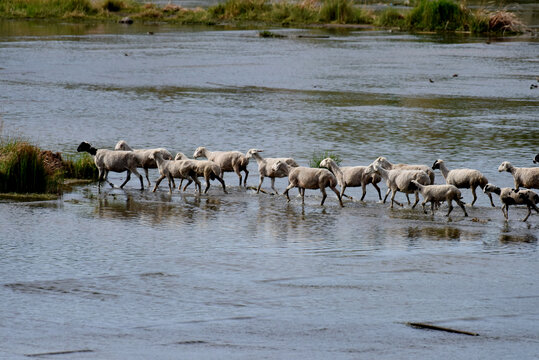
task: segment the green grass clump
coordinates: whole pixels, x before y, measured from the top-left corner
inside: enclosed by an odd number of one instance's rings
[[[320,164],[322,160],[326,158],[330,158],[333,159],[339,166],[342,161],[341,157],[339,155],[329,151],[326,151],[322,152],[314,152],[310,160],[309,164],[311,168],[320,168]]]
[[[466,30],[467,28],[469,13],[454,2],[450,0],[419,0],[418,3],[408,15],[406,19],[409,28],[414,30],[431,31],[445,31]]]
[[[3,141],[0,145],[0,192],[5,193],[60,193],[63,181],[63,175],[61,171],[47,171],[42,158],[40,149],[24,141],[15,140],[13,141]]]
[[[75,15],[81,16],[92,15],[98,12],[89,0],[2,0],[0,3],[0,14],[4,14],[5,16],[18,18],[22,17],[33,18],[54,18],[71,17]]]
[[[91,155],[87,153],[83,153],[82,155],[67,157],[64,161],[64,174],[65,178],[77,179],[81,179],[98,180],[98,171],[93,159]]]
[[[324,0],[319,13],[319,20],[323,22],[344,24],[347,23],[359,23],[361,20],[361,11],[359,8],[355,8],[351,0]]]
[[[399,27],[401,28],[405,26],[405,16],[400,12],[396,9],[392,7],[386,7],[377,18],[375,22],[377,26],[388,27]]]

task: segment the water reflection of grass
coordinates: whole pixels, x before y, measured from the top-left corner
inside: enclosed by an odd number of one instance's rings
[[[279,25],[322,24],[372,24],[383,27],[395,27],[405,30],[436,31],[470,31],[476,33],[494,32],[499,33],[518,33],[526,29],[515,15],[505,11],[489,12],[484,9],[472,11],[467,7],[465,2],[457,3],[451,0],[420,0],[415,2],[415,6],[411,8],[401,7],[397,9],[390,6],[381,11],[371,11],[357,5],[351,0],[326,0],[320,1],[308,0],[298,1],[284,0],[280,1],[260,0],[228,0],[206,8],[186,8],[170,3],[163,6],[150,3],[141,4],[133,0],[3,0],[0,4],[0,18],[31,18],[117,21],[127,15],[135,21],[154,21],[184,24],[205,24],[209,25],[222,24],[250,25],[259,26],[264,24]]]

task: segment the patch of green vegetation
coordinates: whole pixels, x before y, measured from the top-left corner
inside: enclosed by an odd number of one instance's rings
[[[351,0],[324,0],[321,8],[319,14],[319,21],[324,22],[330,23],[349,24],[355,24],[359,23],[362,19],[361,13],[361,9],[357,7],[356,8]]]
[[[42,158],[40,149],[24,141],[16,140],[3,140],[0,144],[0,193],[60,193],[63,180],[63,173],[60,171],[47,171]]]
[[[392,7],[387,7],[382,11],[376,19],[375,24],[382,27],[395,27],[404,28],[405,24],[405,16],[398,10]]]
[[[82,153],[82,154],[73,156],[69,156],[64,159],[64,177],[71,179],[85,179],[97,181],[98,177],[98,170],[91,155],[87,153]]]
[[[467,30],[468,26],[469,12],[463,7],[450,0],[420,0],[406,18],[406,22],[409,29],[425,31],[444,31]]]
[[[310,167],[313,168],[320,168],[320,164],[322,160],[326,158],[330,158],[333,159],[339,166],[342,161],[341,157],[337,154],[330,151],[326,151],[322,152],[317,152],[313,153],[311,158],[309,162]]]

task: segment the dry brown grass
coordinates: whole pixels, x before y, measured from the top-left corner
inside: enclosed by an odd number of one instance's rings
[[[519,20],[515,14],[504,10],[491,13],[489,21],[489,30],[495,32],[515,32],[513,33],[523,32],[525,29],[525,25]]]

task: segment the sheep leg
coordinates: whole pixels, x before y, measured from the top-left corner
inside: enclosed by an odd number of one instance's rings
[[[433,216],[434,216],[435,210],[435,203],[437,202],[431,201],[431,211]]]
[[[162,180],[166,177],[165,175],[161,175],[158,180],[157,179],[153,190],[151,191],[154,192],[155,192],[159,185]]]
[[[104,180],[113,188],[116,186],[111,182],[108,180],[108,177],[109,171],[105,169],[104,172]]]
[[[322,200],[320,205],[323,205],[324,204],[326,197],[327,199],[327,194],[325,190],[325,187],[320,187],[320,189],[323,195]],[[339,198],[338,192],[337,195]]]
[[[425,209],[426,201],[425,199],[421,204],[424,214],[427,214],[426,207]],[[432,201],[431,203],[431,209],[434,213],[434,210],[432,206]]]
[[[493,207],[495,207],[494,203],[493,202],[492,195],[489,191],[487,194],[490,200],[492,208]]]
[[[362,183],[362,196],[360,200],[361,201],[363,201],[365,196],[366,196],[366,184],[364,183]],[[380,195],[380,199],[381,201],[381,197]],[[378,190],[379,192],[379,189]]]
[[[275,187],[275,178],[273,177],[269,178],[271,179],[271,187],[275,192],[276,195],[280,195],[279,194],[276,188]]]
[[[183,191],[186,191],[186,188],[194,181],[190,178],[185,179],[188,180],[187,184],[185,185]],[[196,192],[196,189],[195,190]]]
[[[475,191],[475,187],[471,187],[471,191],[473,196],[473,200],[471,204],[472,207],[477,199],[476,193]]]
[[[452,202],[452,201],[450,198],[448,201],[449,209],[447,214],[445,215],[448,216],[449,216],[449,215],[453,209]]]
[[[467,217],[468,217],[468,215],[465,208],[465,204],[460,200],[458,199],[454,200],[456,201],[459,206],[460,206],[464,213],[464,216]]]
[[[120,186],[121,190],[122,189],[126,183],[130,180],[131,176],[131,171],[129,171],[128,170],[126,179]]]
[[[194,175],[191,175],[190,178],[194,180],[195,184],[195,194],[198,186],[198,191],[200,195],[202,193],[201,188],[201,184],[199,180],[198,181],[198,176]]]
[[[264,179],[264,175],[260,175],[260,179],[259,184],[257,188],[257,193],[256,191],[257,195],[259,192]]]
[[[169,194],[172,194],[172,190],[173,186],[175,189],[175,186],[174,181],[172,176],[170,175],[167,176],[169,188]],[[173,183],[174,185],[172,185]]]
[[[384,200],[383,198],[383,203],[385,204],[389,194],[391,191],[391,190],[392,189],[388,188],[385,195]]]
[[[419,195],[417,191],[415,191],[415,195],[416,199],[414,205],[413,204],[412,208],[413,210],[418,203],[419,201]],[[407,196],[408,198],[408,193]]]
[[[239,185],[241,188],[242,182],[242,176],[239,168],[237,167],[238,166],[234,167],[234,172],[238,175],[239,179]]]
[[[183,183],[183,179],[184,178],[180,179],[180,183],[178,187],[178,190],[182,190],[181,189]]]
[[[246,187],[247,177],[248,179],[249,171],[246,169],[244,169],[245,175],[244,182],[243,186]]]
[[[216,179],[221,183],[223,190],[225,194],[229,194],[228,193],[226,190],[226,186],[224,181],[221,177],[217,176],[216,175]]]
[[[205,175],[204,180],[205,178],[205,183],[206,187],[205,188],[204,193],[205,195],[210,187],[210,181],[209,177],[206,177]]]
[[[506,204],[505,203],[502,207],[502,213],[503,213],[506,220],[508,220],[508,205]]]
[[[144,169],[146,178],[148,182],[148,186],[151,187],[151,181],[150,183],[148,168],[145,167]]]
[[[379,197],[380,202],[382,199],[381,195],[381,191],[379,187],[378,188],[377,184],[373,183],[372,184],[375,188],[377,190]]]
[[[339,193],[335,186],[330,186],[330,188],[334,191],[337,196],[339,200],[340,206],[343,207],[344,207],[343,203],[342,202],[342,197],[340,193],[339,195]],[[342,190],[341,193],[343,192]]]
[[[406,193],[406,197],[407,199],[408,205],[411,205],[410,198],[409,200],[409,195],[410,194]],[[413,206],[412,209],[414,208]],[[415,204],[414,205],[415,207]]]
[[[527,205],[529,206],[527,206],[528,212],[526,216],[522,221],[525,222],[531,214],[531,206]]]
[[[348,198],[353,199],[352,197],[344,194],[345,188],[346,190],[346,186],[344,183],[342,187],[341,186],[340,198],[344,197],[344,196]]]
[[[302,198],[302,206],[304,203],[304,199],[305,189],[300,187],[299,186],[299,191]],[[323,205],[323,200],[322,203]]]
[[[288,201],[289,202],[290,202],[290,198],[288,194],[289,190],[294,187],[295,187],[294,185],[290,183],[287,187],[283,193],[286,197]],[[301,188],[300,190],[300,195],[301,193]]]
[[[389,208],[393,209],[393,204],[395,203],[400,206],[402,207],[403,205],[399,202],[394,199],[396,195],[396,192],[398,192],[394,190],[390,190],[392,191],[391,202],[391,207]]]

